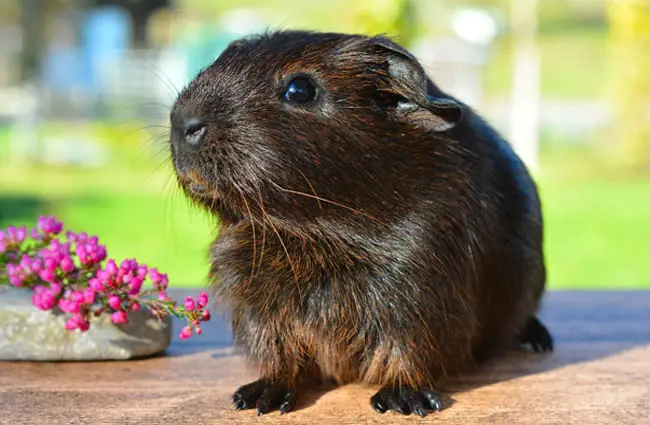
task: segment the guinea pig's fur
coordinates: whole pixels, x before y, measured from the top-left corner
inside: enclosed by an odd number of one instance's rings
[[[441,407],[435,389],[449,377],[469,370],[511,342],[529,343],[539,351],[552,350],[552,338],[536,316],[545,287],[541,208],[536,187],[526,168],[505,140],[470,108],[441,90],[430,80],[412,54],[388,38],[284,30],[234,42],[181,92],[172,112],[172,158],[181,187],[191,199],[220,218],[220,234],[211,247],[211,282],[218,296],[230,307],[235,342],[243,347],[249,361],[259,366],[260,379],[239,389],[232,399],[238,409],[257,408],[259,413],[291,410],[295,405],[298,385],[313,374],[340,384],[359,382],[381,386],[370,402],[376,411],[425,414]],[[315,98],[307,103],[290,102],[284,96],[295,76],[306,79],[315,90]],[[186,124],[190,118],[200,124],[200,144]]]

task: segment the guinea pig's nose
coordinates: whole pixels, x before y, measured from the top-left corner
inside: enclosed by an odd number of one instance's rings
[[[194,145],[199,145],[204,139],[207,132],[207,128],[203,121],[197,118],[184,118],[182,125],[183,137],[185,141],[189,144]]]

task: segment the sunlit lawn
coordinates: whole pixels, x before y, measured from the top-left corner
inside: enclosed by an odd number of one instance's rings
[[[145,167],[139,170],[109,168],[94,170],[42,167],[26,168],[3,167],[0,185],[0,226],[11,224],[31,224],[40,213],[55,214],[71,229],[99,235],[101,240],[107,245],[110,256],[120,259],[133,257],[168,272],[175,285],[198,285],[204,282],[207,271],[207,246],[216,233],[216,223],[202,212],[190,207],[167,177],[166,169],[156,172]]]
[[[596,288],[650,288],[650,243],[650,176],[633,177],[608,168],[605,162],[590,151],[578,148],[571,150],[552,150],[544,153],[540,181],[546,224],[546,250],[550,284],[555,287]]]
[[[39,213],[56,214],[71,228],[98,234],[107,245],[110,255],[119,258],[134,257],[168,272],[175,285],[204,285],[207,272],[207,246],[218,230],[215,221],[188,204],[176,188],[169,167],[157,167],[156,163],[143,160],[139,167],[127,166],[93,169],[34,166],[29,168],[3,165],[0,183],[0,226],[32,223]],[[543,165],[539,179],[544,205],[546,224],[546,245],[550,284],[554,288],[631,288],[650,287],[650,243],[650,178],[612,178],[611,173],[603,173],[597,159],[581,149],[546,149],[543,154]]]

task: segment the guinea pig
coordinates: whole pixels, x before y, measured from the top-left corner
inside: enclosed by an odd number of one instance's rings
[[[170,114],[171,155],[178,183],[190,199],[219,218],[219,235],[209,249],[211,265],[208,277],[216,296],[227,306],[235,341],[251,363],[259,367],[259,379],[237,389],[232,400],[236,409],[257,409],[257,414],[292,411],[304,385],[315,378],[339,384],[354,383],[374,385],[379,389],[369,403],[378,412],[426,415],[441,408],[439,389],[450,378],[472,370],[510,344],[531,345],[535,351],[552,351],[553,338],[537,317],[546,284],[542,216],[537,187],[524,164],[498,132],[469,107],[437,87],[411,53],[388,37],[280,30],[232,42],[213,63],[200,72],[180,93]]]

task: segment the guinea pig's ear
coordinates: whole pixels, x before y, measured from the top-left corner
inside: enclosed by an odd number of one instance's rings
[[[459,124],[463,116],[463,107],[453,99],[441,97],[431,94],[428,90],[430,83],[425,71],[414,56],[408,51],[391,40],[384,37],[375,37],[371,39],[371,43],[383,51],[387,58],[389,90],[387,94],[390,100],[389,105],[394,108],[396,114],[402,119],[406,119],[431,130],[440,132],[448,130]]]

